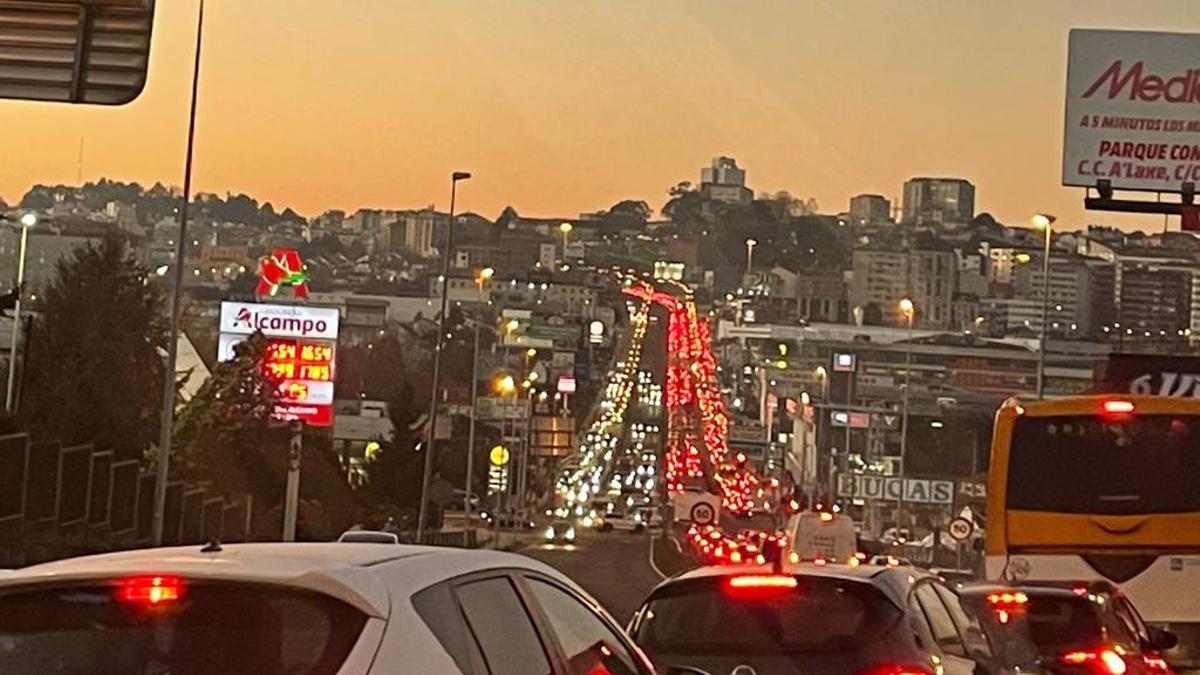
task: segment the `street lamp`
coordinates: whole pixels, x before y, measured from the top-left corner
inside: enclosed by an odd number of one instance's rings
[[[747,266],[746,271],[749,275],[752,269],[753,255],[753,250],[758,242],[752,238],[748,238],[745,242],[747,250]]]
[[[479,374],[478,370],[480,329],[480,323],[477,319],[474,323],[474,336],[472,356],[471,400],[470,411],[464,497],[464,513],[466,525],[464,529],[464,546],[469,543],[469,534],[473,527],[471,498],[472,494],[473,464],[473,453],[475,445],[476,411],[478,400],[478,386]],[[494,275],[494,268],[486,267],[478,271],[475,278],[479,294],[479,302],[481,309],[484,305],[484,287]]]
[[[559,229],[563,238],[563,254],[562,258],[564,262],[567,257],[567,248],[569,241],[569,235],[573,229],[573,225],[567,221],[560,224]]]
[[[1044,240],[1041,319],[1041,329],[1039,335],[1037,378],[1037,397],[1040,401],[1044,397],[1046,344],[1048,325],[1048,320],[1050,277],[1050,262],[1052,225],[1056,220],[1053,215],[1038,213],[1033,216],[1031,221],[1034,226],[1044,231]]]
[[[899,302],[899,308],[906,318],[907,330],[907,338],[905,342],[905,369],[902,393],[902,406],[900,460],[900,476],[902,487],[906,474],[907,440],[909,424],[910,390],[910,376],[912,364],[912,335],[916,305],[910,298],[904,297]],[[904,502],[902,495],[898,503],[898,516],[903,516]],[[902,518],[897,517],[898,526],[902,526],[899,522]]]
[[[36,225],[38,219],[36,214],[32,212],[27,212],[19,218],[20,234],[19,256],[17,268],[17,276],[15,282],[14,315],[9,357],[6,396],[6,410],[11,413],[16,411],[15,393],[17,362],[17,353],[22,322],[21,311],[21,298],[24,292],[25,272],[29,231]]]
[[[438,320],[438,335],[434,357],[428,435],[422,480],[421,500],[418,515],[417,539],[419,543],[423,538],[428,515],[428,497],[434,464],[438,395],[440,384],[440,365],[446,338],[445,324],[448,312],[448,292],[453,241],[456,193],[457,183],[470,178],[472,174],[456,170],[451,177],[451,197],[442,268],[441,308]]]
[[[496,392],[503,395],[512,395],[516,393],[517,388],[515,378],[510,374],[504,374],[495,380],[493,385]]]

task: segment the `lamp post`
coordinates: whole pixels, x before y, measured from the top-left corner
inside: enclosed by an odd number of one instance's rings
[[[1052,215],[1039,213],[1034,215],[1032,219],[1033,224],[1044,231],[1044,239],[1041,320],[1041,329],[1039,333],[1039,340],[1037,374],[1037,397],[1040,401],[1044,397],[1045,379],[1046,341],[1047,340],[1050,278],[1050,261],[1052,224],[1057,219]]]
[[[563,238],[563,250],[562,261],[566,263],[567,257],[567,248],[569,241],[569,235],[573,229],[572,223],[564,222],[560,224],[559,229]]]
[[[747,253],[747,264],[746,273],[750,274],[752,270],[753,256],[753,250],[758,242],[752,238],[748,238],[745,242]]]
[[[37,215],[32,212],[27,212],[19,218],[20,234],[19,256],[14,291],[14,317],[9,356],[5,409],[11,413],[16,409],[15,391],[17,364],[17,353],[22,322],[21,311],[21,298],[23,294],[24,279],[27,255],[28,237],[29,230],[37,224]]]
[[[440,370],[442,353],[445,345],[445,326],[448,309],[448,292],[453,241],[455,205],[457,182],[471,178],[471,173],[457,171],[452,173],[452,186],[448,226],[443,257],[442,275],[441,304],[438,322],[438,331],[432,378],[432,387],[426,451],[422,480],[421,501],[419,509],[417,535],[418,543],[423,539],[428,515],[428,496],[434,464],[438,395],[440,384]]]
[[[480,330],[480,322],[476,319],[474,328],[472,363],[471,397],[464,497],[464,546],[469,544],[469,533],[473,528],[473,510],[471,501],[473,480],[473,456],[475,444],[475,435],[477,414],[476,409],[478,401],[478,381],[479,377],[478,366]],[[477,273],[475,278],[479,294],[480,305],[484,305],[484,287],[494,274],[494,268],[487,267],[482,269]]]
[[[187,232],[193,168],[193,161],[204,17],[204,0],[199,1],[191,87],[182,199],[180,213],[178,238],[174,253],[173,287],[171,292],[170,317],[170,329],[165,370],[163,378],[163,397],[162,402],[151,530],[153,546],[162,546],[165,518],[166,495],[175,407],[177,395],[176,368],[182,309],[182,288],[186,256]]]
[[[911,347],[915,310],[915,303],[907,297],[900,300],[899,307],[906,319],[907,333],[905,356],[905,370],[902,395],[902,406],[900,460],[901,497],[898,503],[898,510],[897,527],[901,526],[900,521],[904,511],[904,504],[903,493],[906,474],[907,440],[909,424],[910,378],[912,355]]]

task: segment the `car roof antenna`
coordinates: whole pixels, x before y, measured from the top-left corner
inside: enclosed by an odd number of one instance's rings
[[[223,549],[218,539],[214,537],[199,551],[202,553],[220,553]]]

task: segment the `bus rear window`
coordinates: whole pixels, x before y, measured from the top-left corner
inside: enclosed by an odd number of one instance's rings
[[[1200,426],[1200,418],[1192,416],[1136,415],[1105,417],[1093,415],[1019,418],[1015,423],[1009,460],[1007,507],[1018,510],[1109,515],[1127,515],[1200,511]]]
[[[330,596],[300,590],[256,585],[209,583],[183,586],[177,594],[157,595],[153,602],[149,593],[125,593],[120,585],[101,584],[0,591],[0,673],[10,674],[135,675],[234,673],[336,674],[357,641],[367,618],[362,612]]]

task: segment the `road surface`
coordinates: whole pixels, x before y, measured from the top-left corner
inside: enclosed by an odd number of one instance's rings
[[[594,597],[622,624],[626,623],[649,592],[666,576],[681,571],[687,564],[671,544],[660,539],[655,548],[655,558],[652,566],[650,555],[652,535],[646,534],[584,532],[574,545],[539,545],[525,549],[522,553],[546,563],[573,579]]]

